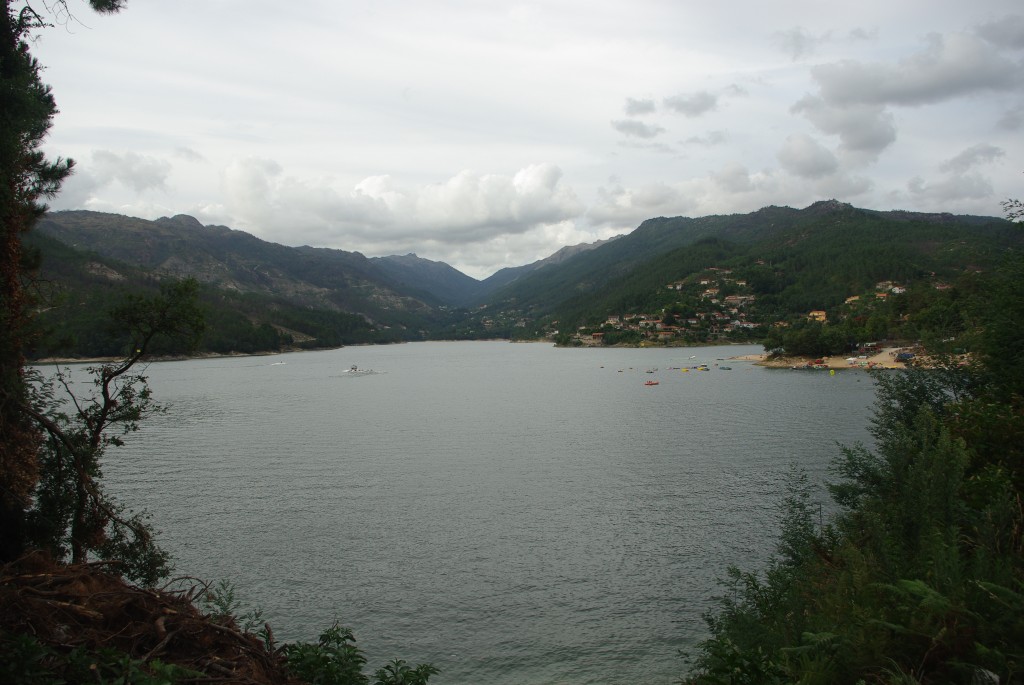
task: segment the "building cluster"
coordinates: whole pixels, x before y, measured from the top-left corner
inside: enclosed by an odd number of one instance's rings
[[[761,327],[763,323],[750,318],[749,306],[756,299],[745,280],[733,277],[732,270],[712,267],[694,276],[667,284],[665,289],[677,292],[686,305],[665,308],[656,313],[636,312],[610,316],[598,327],[581,327],[574,336],[581,344],[603,344],[606,336],[622,333],[632,333],[641,339],[666,343],[681,342],[689,343],[750,338],[752,331]]]
[[[768,327],[790,325],[785,321],[767,320],[752,307],[757,298],[745,279],[735,277],[730,269],[711,267],[688,278],[666,284],[665,289],[678,295],[675,303],[656,312],[636,312],[611,315],[601,324],[580,327],[573,336],[578,344],[591,345],[604,344],[613,340],[626,342],[647,341],[669,344],[687,344],[713,342],[744,341],[758,338]],[[884,281],[876,284],[871,293],[851,296],[845,300],[846,309],[856,309],[906,292],[906,287],[892,281]],[[829,323],[829,313],[823,309],[806,312],[807,320]],[[943,284],[935,284],[936,289],[949,288]]]

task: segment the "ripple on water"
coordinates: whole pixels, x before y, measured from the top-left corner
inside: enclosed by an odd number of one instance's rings
[[[671,683],[686,668],[678,653],[705,635],[700,615],[709,608],[727,564],[756,568],[771,550],[779,499],[791,463],[799,464],[820,483],[839,442],[866,440],[865,421],[872,387],[852,376],[781,373],[734,363],[732,372],[683,373],[667,367],[744,353],[746,349],[660,350],[557,350],[547,346],[498,343],[430,343],[280,356],[278,366],[252,360],[204,360],[151,365],[148,371],[156,397],[172,407],[168,415],[155,417],[107,462],[108,486],[129,504],[146,503],[181,571],[212,579],[231,578],[243,599],[264,609],[280,639],[312,638],[335,619],[353,627],[373,666],[394,657],[435,663],[443,683]],[[354,364],[386,373],[352,378],[340,373]]]

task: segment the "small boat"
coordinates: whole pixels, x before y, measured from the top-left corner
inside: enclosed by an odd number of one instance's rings
[[[360,368],[356,365],[352,365],[348,370],[341,372],[350,376],[358,376],[373,375],[379,373],[371,369]]]
[[[649,380],[644,383],[645,386],[652,386],[659,385],[659,381],[651,380]]]
[[[733,368],[729,366],[719,366],[718,368],[721,370],[730,370]]]

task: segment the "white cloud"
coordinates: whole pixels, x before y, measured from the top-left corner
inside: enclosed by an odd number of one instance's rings
[[[805,134],[796,134],[787,137],[786,141],[777,154],[778,158],[784,169],[790,173],[806,178],[818,178],[832,174],[837,170],[839,164],[838,160],[833,153],[809,136]]]
[[[296,237],[350,249],[364,241],[403,240],[415,238],[441,244],[481,243],[502,235],[525,233],[539,226],[566,221],[582,213],[583,207],[573,191],[562,180],[562,171],[550,163],[527,166],[510,176],[463,171],[441,183],[406,187],[389,175],[369,177],[344,192],[325,180],[310,181],[287,176],[279,165],[271,160],[248,159],[234,162],[224,173],[228,213],[243,217],[247,226],[259,226],[264,234],[270,233],[287,242],[294,242]]]
[[[33,47],[62,109],[45,144],[49,156],[73,157],[81,164],[53,205],[135,213],[189,213],[285,244],[309,243],[379,254],[412,252],[479,271],[522,258],[522,264],[555,252],[558,240],[586,241],[607,230],[628,231],[650,216],[750,211],[767,204],[804,206],[823,197],[856,198],[862,207],[1001,213],[997,199],[1019,195],[1024,129],[1020,0],[952,3],[937,9],[925,1],[821,5],[813,14],[799,3],[779,3],[767,16],[757,2],[687,4],[637,0],[626,23],[620,7],[569,0],[515,7],[442,1],[427,7],[404,0],[376,4],[367,12],[319,1],[310,12],[281,15],[270,2],[249,3],[241,16],[234,4],[179,0],[173,3],[142,3],[79,32],[43,31]]]

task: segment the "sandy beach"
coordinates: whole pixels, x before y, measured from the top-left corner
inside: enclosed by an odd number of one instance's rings
[[[906,364],[895,360],[896,354],[906,349],[898,347],[881,348],[877,353],[866,355],[836,356],[820,358],[821,364],[816,366],[831,369],[900,369],[905,368]],[[770,358],[766,353],[739,356],[732,358],[738,361],[751,361],[758,365],[774,368],[782,368],[803,367],[813,364],[816,360],[810,357],[782,357]]]

